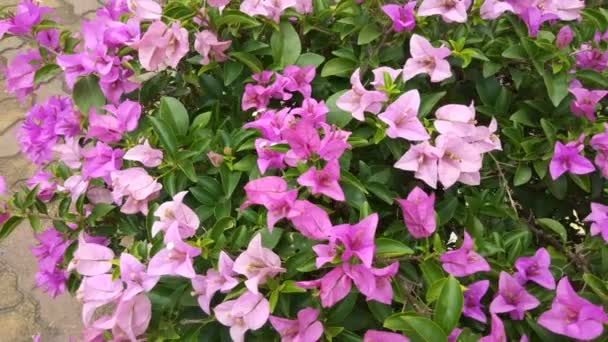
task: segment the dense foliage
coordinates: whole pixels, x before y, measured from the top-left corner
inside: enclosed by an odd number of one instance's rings
[[[608,11],[597,1],[569,0],[425,0],[402,3],[373,0],[164,0],[109,0],[91,20],[83,20],[80,32],[69,32],[53,19],[52,10],[31,0],[23,0],[0,20],[0,36],[17,36],[29,43],[4,69],[8,91],[24,101],[43,83],[57,75],[64,79],[72,95],[49,98],[31,107],[17,136],[24,154],[39,168],[35,175],[5,198],[0,238],[6,238],[22,221],[29,221],[39,243],[31,249],[38,261],[37,286],[53,297],[68,291],[83,302],[83,340],[281,341],[542,341],[607,339],[604,304],[608,304],[608,211],[605,179],[608,175],[608,129],[603,99],[608,93]]]

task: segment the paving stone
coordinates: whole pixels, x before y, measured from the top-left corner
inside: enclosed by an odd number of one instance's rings
[[[13,310],[0,313],[0,325],[2,328],[2,341],[31,341],[33,335],[39,334],[40,328],[37,319],[36,304],[31,301],[25,301]]]
[[[0,265],[0,312],[3,312],[13,308],[20,304],[23,300],[24,297],[20,290],[18,289],[17,276],[13,271],[4,265]]]
[[[14,156],[18,154],[20,150],[18,142],[15,138],[20,127],[20,122],[15,122],[8,128],[0,133],[0,158]]]

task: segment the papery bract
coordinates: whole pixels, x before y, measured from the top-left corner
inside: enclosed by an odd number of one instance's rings
[[[278,274],[287,271],[281,265],[281,261],[280,257],[269,249],[262,246],[261,234],[256,234],[250,242],[246,251],[240,254],[234,262],[233,270],[237,273],[244,275],[249,279],[244,283],[252,293],[258,294],[258,286],[265,283],[268,278],[272,278]]]
[[[418,239],[428,237],[433,234],[436,228],[436,224],[434,207],[435,199],[435,194],[427,195],[422,189],[415,187],[409,194],[407,199],[396,199],[400,206],[402,211],[405,224],[409,232],[413,237]]]
[[[417,90],[410,90],[402,95],[394,102],[388,106],[384,112],[377,117],[388,125],[386,133],[390,138],[402,138],[411,141],[421,141],[428,140],[430,137],[425,128],[420,121],[417,116],[420,105],[420,96]]]
[[[444,270],[456,277],[462,277],[477,273],[490,271],[490,266],[484,258],[473,250],[474,246],[474,242],[466,231],[464,233],[464,239],[460,248],[452,251],[445,252],[440,258]]]
[[[432,82],[440,82],[452,76],[450,65],[446,58],[451,55],[451,51],[446,47],[441,47],[437,48],[433,47],[429,41],[423,37],[416,34],[413,34],[410,40],[410,50],[411,58],[408,59],[403,69],[403,79],[407,81],[419,74],[428,74]],[[461,2],[465,0],[452,0]]]
[[[467,285],[467,290],[463,292],[464,300],[464,304],[462,313],[463,315],[481,322],[485,324],[487,319],[485,314],[482,309],[481,299],[485,296],[489,287],[490,283],[488,280],[481,280],[474,283]]]
[[[256,330],[261,328],[269,318],[270,312],[269,302],[262,295],[247,291],[237,299],[224,302],[214,308],[215,318],[223,325],[230,327],[230,336],[234,342],[243,342],[245,339],[245,333],[249,330]]]
[[[369,112],[374,114],[378,114],[382,108],[383,103],[388,100],[385,93],[378,91],[368,91],[361,82],[360,77],[360,69],[355,70],[350,79],[352,88],[345,93],[337,100],[336,104],[341,110],[352,113],[352,116],[359,121],[364,121],[364,112]]]
[[[307,341],[314,342],[319,340],[323,334],[323,325],[317,319],[319,315],[319,311],[311,308],[305,308],[298,312],[296,320],[291,320],[274,316],[269,317],[270,322],[273,327],[281,336],[281,342],[290,342]]]
[[[522,284],[527,281],[531,281],[547,289],[551,290],[555,289],[555,280],[549,269],[551,262],[551,258],[548,252],[545,248],[539,248],[533,256],[529,257],[521,257],[517,259],[514,265],[518,272],[513,275]]]
[[[595,305],[578,295],[571,286],[567,277],[563,277],[558,283],[555,298],[552,304],[551,309],[543,313],[538,319],[538,324],[552,332],[570,337],[574,339],[585,340],[591,340],[600,336],[603,332],[603,325],[608,322],[608,317],[601,306]]]
[[[491,313],[509,313],[512,320],[522,320],[526,311],[531,310],[539,306],[540,302],[533,296],[528,293],[522,285],[512,276],[505,272],[501,272],[499,278],[499,287],[497,295],[493,300],[489,308]]]

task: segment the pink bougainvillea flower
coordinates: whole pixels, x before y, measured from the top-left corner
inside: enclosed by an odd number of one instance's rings
[[[329,109],[326,105],[324,101],[319,102],[312,98],[307,98],[302,101],[301,107],[294,108],[289,112],[293,115],[297,115],[303,120],[309,121],[315,127],[320,127],[322,123],[325,123],[327,113],[329,113]]]
[[[372,70],[374,77],[374,81],[370,82],[378,91],[381,87],[385,87],[385,75],[388,75],[392,82],[395,82],[402,73],[402,69],[395,69],[388,67],[379,67]]]
[[[193,258],[201,254],[201,249],[194,247],[183,241],[180,235],[177,222],[175,222],[167,230],[164,237],[165,248],[161,250],[153,256],[149,263],[147,273],[152,276],[157,276],[170,275],[179,276],[191,279],[196,276],[193,266]]]
[[[437,109],[435,115],[437,119],[435,120],[434,125],[439,133],[453,135],[464,138],[470,136],[475,130],[475,107],[472,102],[469,106],[454,104],[445,105]]]
[[[418,16],[425,16],[440,15],[444,21],[450,23],[452,22],[463,23],[467,21],[467,10],[470,6],[472,2],[471,0],[423,0],[418,10]]]
[[[339,183],[340,175],[340,168],[337,158],[331,161],[320,171],[313,167],[303,174],[297,179],[298,184],[310,187],[312,195],[322,194],[337,201],[344,201],[345,199],[342,189]]]
[[[596,170],[592,162],[580,154],[584,148],[583,142],[584,140],[584,134],[576,140],[570,142],[565,145],[558,141],[555,144],[555,150],[549,166],[550,175],[554,181],[567,172],[578,175],[587,174]]]
[[[367,330],[363,338],[363,342],[409,342],[410,340],[406,337],[401,334],[397,333],[383,331],[373,330]]]
[[[211,6],[219,9],[220,13],[222,12],[225,7],[229,4],[231,0],[209,0],[208,3]]]
[[[249,330],[255,330],[259,329],[265,324],[269,317],[270,313],[270,307],[269,303],[262,294],[247,291],[235,300],[230,300],[222,303],[215,307],[214,311],[217,321],[226,326],[230,327],[230,336],[234,342],[245,342],[245,333]]]
[[[296,200],[288,213],[287,217],[291,222],[296,230],[309,239],[318,240],[327,240],[331,236],[332,224],[326,211],[312,203],[308,201]]]
[[[189,50],[188,35],[188,31],[180,26],[176,21],[169,28],[161,21],[154,21],[140,40],[130,46],[138,50],[139,58],[141,64],[143,68],[149,71],[163,71],[168,65],[175,69],[179,62]]]
[[[281,258],[271,250],[262,246],[261,234],[256,234],[250,242],[246,251],[242,252],[236,259],[234,263],[233,270],[239,274],[245,275],[248,279],[245,283],[246,287],[252,292],[258,294],[258,286],[265,283],[268,278],[274,278],[277,274],[287,271],[281,265]]]
[[[262,138],[258,138],[255,142],[255,146],[257,155],[257,164],[261,174],[265,174],[267,170],[272,169],[277,169],[282,170],[286,168],[286,166],[284,162],[285,154],[269,149],[269,147],[278,144]]]
[[[436,188],[438,176],[438,160],[442,155],[442,151],[433,146],[427,141],[426,141],[416,145],[412,145],[406,153],[395,163],[394,167],[403,170],[415,172],[415,178],[420,179],[433,188]]]
[[[265,17],[272,20],[279,24],[281,15],[286,9],[291,7],[295,7],[297,0],[263,0],[262,5],[266,12]]]
[[[353,225],[347,224],[336,225],[333,230],[333,239],[342,243],[344,247],[344,250],[342,256],[342,260],[347,263],[349,262],[352,256],[356,256],[363,264],[369,268],[371,267],[375,249],[374,237],[378,222],[378,215],[374,213],[365,218],[358,223]]]
[[[508,341],[505,330],[504,325],[502,321],[496,314],[492,313],[491,316],[491,331],[490,335],[485,336],[480,339],[479,338],[479,342],[506,342]]]
[[[479,151],[475,150],[471,145],[466,143],[463,139],[452,135],[440,135],[436,140],[436,146],[442,152],[442,156],[438,162],[438,174],[439,180],[446,189],[450,187],[458,181],[468,185],[479,185],[480,179],[479,171],[482,166],[482,157]]]
[[[490,266],[484,258],[474,251],[474,242],[466,231],[464,233],[464,239],[460,248],[455,250],[445,252],[440,258],[444,270],[455,277],[462,277],[481,272],[487,272],[491,270]]]
[[[128,150],[125,154],[123,158],[124,160],[137,161],[141,163],[145,166],[151,168],[159,166],[162,162],[163,158],[163,154],[162,150],[155,149],[151,147],[147,139],[142,143],[144,144],[137,145]]]
[[[269,319],[272,326],[281,336],[281,342],[292,342],[307,341],[314,342],[319,340],[323,334],[323,325],[317,319],[319,315],[319,311],[312,308],[306,308],[299,311],[295,320],[291,320],[275,316],[270,316]]]
[[[525,312],[534,309],[540,305],[538,299],[528,293],[525,289],[514,277],[503,271],[500,273],[499,280],[499,287],[497,295],[490,304],[490,313],[509,313],[512,320],[523,320]]]
[[[254,128],[260,130],[263,138],[273,142],[278,142],[283,141],[282,132],[296,124],[296,117],[291,112],[289,108],[285,108],[279,111],[266,110],[260,115],[258,116],[256,120],[248,123],[243,126],[245,128]],[[244,92],[248,92],[246,88]]]
[[[106,273],[111,269],[114,256],[114,252],[109,248],[100,244],[86,241],[84,234],[79,234],[78,246],[76,250],[75,250],[73,258],[68,266],[68,271],[75,270],[80,274],[86,276],[94,276]]]
[[[340,158],[346,150],[352,147],[347,141],[352,132],[341,130],[324,123],[319,123],[324,132],[324,136],[320,143],[317,153],[322,160],[329,161]]]
[[[220,165],[224,162],[224,158],[223,155],[220,154],[213,151],[209,151],[207,154],[207,158],[208,158],[210,163],[215,167],[220,167]]]
[[[599,203],[591,202],[591,213],[583,220],[587,222],[592,222],[590,230],[591,235],[594,236],[600,234],[604,240],[608,242],[608,206]]]
[[[603,325],[608,323],[608,317],[601,306],[596,305],[581,297],[574,291],[567,277],[563,277],[559,282],[557,286],[556,295],[550,310],[543,313],[538,319],[538,323],[545,328],[554,333],[580,340],[592,340],[602,335],[604,329]]]
[[[414,12],[414,8],[416,7],[416,1],[410,1],[404,5],[390,4],[382,6],[382,11],[392,20],[393,24],[393,30],[396,32],[401,32],[405,30],[410,31],[414,29],[416,24]]]
[[[79,77],[89,74],[94,71],[94,66],[89,57],[87,53],[80,53],[76,54],[59,54],[56,59],[56,63],[60,66],[64,73],[67,86],[71,89],[75,86],[74,85]]]
[[[591,121],[596,121],[595,110],[599,102],[607,95],[608,95],[608,91],[602,90],[590,90],[580,87],[570,87],[569,92],[574,95],[575,99],[571,103],[570,108],[573,114],[578,117],[584,116]]]
[[[488,126],[475,126],[474,129],[465,139],[472,147],[474,149],[481,153],[484,153],[496,150],[502,150],[502,146],[500,138],[495,134],[498,128],[496,119],[493,118]]]
[[[410,50],[411,58],[408,59],[403,69],[403,80],[407,81],[420,74],[428,74],[432,82],[440,82],[452,76],[450,65],[446,59],[451,53],[450,49],[444,46],[437,48],[433,47],[429,41],[423,37],[416,34],[413,34],[410,40]]]
[[[42,62],[41,56],[37,50],[29,50],[25,52],[17,54],[6,67],[3,67],[3,69],[6,81],[6,91],[13,94],[22,102],[24,102],[26,97],[34,91],[34,77]]]
[[[162,8],[160,4],[153,0],[126,0],[129,9],[134,15],[138,20],[148,20],[153,21],[160,20],[162,15]]]
[[[50,201],[53,197],[57,189],[58,183],[53,178],[55,177],[51,174],[40,170],[38,170],[34,175],[26,181],[27,188],[31,190],[38,186],[38,191],[37,196],[39,200],[46,202]]]
[[[53,147],[53,151],[59,154],[59,160],[64,163],[68,167],[74,170],[79,169],[82,164],[81,150],[82,151],[79,140],[75,138],[66,138],[64,144],[58,144]]]
[[[155,218],[156,217],[160,219],[152,224],[151,232],[154,237],[160,230],[165,232],[175,223],[177,223],[180,236],[185,239],[193,236],[200,225],[200,220],[194,211],[189,207],[183,203],[184,198],[188,193],[184,191],[178,193],[173,197],[173,201],[166,202],[160,205],[154,213]]]
[[[121,206],[121,212],[128,214],[135,214],[139,212],[145,215],[148,213],[148,202],[158,196],[162,186],[142,168],[131,168],[129,169],[112,172],[111,176],[113,189],[112,194],[115,203]]]
[[[112,303],[119,299],[123,291],[123,282],[119,279],[113,279],[112,274],[101,274],[96,276],[84,277],[79,288],[78,288],[76,296],[83,304],[82,315],[82,319],[85,326],[89,326],[90,322],[94,315],[96,309],[110,303]]]
[[[299,121],[295,126],[286,129],[282,131],[282,136],[290,146],[290,150],[286,153],[286,163],[292,166],[296,166],[298,162],[307,160],[314,153],[316,153],[320,146],[320,138],[317,129],[314,128],[313,124],[307,121]]]
[[[219,254],[218,267],[218,272],[210,268],[205,276],[198,275],[192,279],[193,296],[196,296],[200,307],[205,313],[210,314],[210,303],[214,295],[218,291],[224,293],[228,292],[239,284],[239,280],[236,278],[237,274],[233,270],[234,261],[223,251]]]
[[[513,7],[507,1],[497,0],[485,0],[480,9],[480,15],[482,19],[490,20],[494,20],[500,16],[505,12],[513,12]]]
[[[464,304],[462,314],[467,317],[474,319],[485,324],[487,319],[482,307],[481,300],[485,295],[489,287],[490,283],[488,280],[481,280],[466,286],[467,290],[463,292],[464,300]]]
[[[297,282],[296,285],[304,289],[319,288],[321,303],[324,308],[329,308],[346,297],[349,293],[352,287],[352,279],[344,272],[342,267],[336,267],[318,280]]]
[[[241,211],[251,205],[262,205],[268,210],[267,217],[267,222],[268,228],[271,232],[275,223],[286,217],[293,204],[297,197],[297,190],[288,190],[288,186],[283,178],[275,176],[270,176],[257,179],[249,182],[244,187],[247,199],[241,206]]]
[[[140,294],[130,298],[121,297],[112,315],[103,317],[94,323],[94,327],[98,329],[111,330],[114,339],[119,340],[139,341],[138,336],[142,335],[146,332],[152,316],[152,305],[150,299],[144,294]]]
[[[384,112],[378,115],[379,119],[389,125],[386,134],[391,138],[402,138],[411,141],[424,141],[430,138],[425,128],[420,121],[417,116],[420,105],[420,95],[416,89],[407,92],[402,95],[394,102],[388,106]]]
[[[369,112],[377,115],[381,110],[383,105],[388,99],[385,93],[380,91],[368,91],[361,82],[360,77],[360,69],[355,70],[350,79],[352,89],[343,94],[336,102],[337,107],[342,110],[351,113],[354,118],[360,121],[364,121],[364,112]]]
[[[59,30],[55,29],[48,29],[39,31],[36,35],[36,39],[41,46],[48,48],[52,50],[57,50],[59,47]]]
[[[58,190],[62,191],[66,191],[70,193],[72,201],[75,202],[77,201],[79,197],[87,191],[89,184],[89,180],[83,178],[81,175],[76,174],[71,176],[65,180],[63,186],[58,186]]]
[[[409,194],[407,199],[396,199],[402,210],[404,222],[409,232],[413,237],[418,239],[428,237],[432,235],[436,228],[436,223],[434,207],[435,199],[435,194],[427,195],[423,190],[416,186]]]
[[[371,267],[369,268],[362,264],[351,266],[347,264],[342,265],[345,272],[354,282],[359,291],[366,296],[366,301],[374,300],[389,305],[392,303],[393,293],[391,282],[392,277],[398,272],[399,262],[394,262],[388,266],[380,269]]]
[[[123,151],[119,149],[115,149],[102,142],[98,142],[95,146],[82,151],[83,160],[82,173],[83,177],[88,178],[102,178],[108,184],[112,184],[111,174],[120,168],[122,164]]]
[[[6,32],[16,35],[22,35],[30,32],[34,26],[40,23],[44,15],[53,11],[51,8],[43,6],[38,6],[41,4],[37,1],[29,0],[22,0],[17,5],[14,11],[14,16],[0,20],[0,40]]]
[[[590,145],[597,153],[594,161],[596,165],[602,173],[604,177],[608,177],[608,125],[605,124],[605,131],[601,133],[594,135],[590,141]]]
[[[568,27],[567,25],[561,28],[558,33],[556,39],[556,46],[561,49],[569,46],[573,40],[574,34],[572,30],[569,25]]]
[[[517,259],[514,266],[517,271],[513,276],[522,284],[531,281],[536,283],[541,286],[550,290],[555,289],[555,280],[549,269],[551,262],[551,257],[545,248],[539,248],[533,256],[527,257],[521,257]]]
[[[218,62],[222,62],[228,59],[224,52],[230,47],[232,41],[220,41],[214,32],[208,30],[204,30],[195,34],[194,48],[202,57],[201,64],[205,65],[209,64],[211,60]]]
[[[136,129],[141,115],[142,108],[140,104],[134,101],[126,100],[117,107],[113,105],[107,105],[103,107],[108,114],[99,116],[93,108],[89,116],[89,128],[87,137],[94,138],[107,143],[114,143],[119,141],[125,132],[130,132]]]
[[[316,73],[316,69],[313,65],[309,65],[301,67],[294,65],[289,65],[284,68],[283,74],[287,79],[288,81],[285,87],[288,91],[293,92],[299,92],[305,98],[310,98],[312,92],[312,88],[311,83],[315,77]]]
[[[149,275],[146,271],[146,266],[130,254],[123,252],[120,257],[120,268],[121,280],[128,286],[124,293],[123,299],[127,300],[132,298],[138,294],[144,292],[148,292],[153,289],[161,277]]]
[[[0,196],[6,195],[5,194],[7,190],[7,187],[5,179],[3,176],[0,176]]]
[[[590,46],[583,44],[579,50],[575,55],[576,63],[576,67],[582,69],[587,69],[594,70],[598,72],[603,72],[608,66],[608,52],[604,52],[596,48],[591,48]]]
[[[166,68],[165,60],[166,50],[170,37],[165,34],[167,27],[162,21],[155,21],[150,25],[145,33],[138,42],[132,44],[132,47],[138,50],[139,60],[143,68],[150,71],[160,71]]]

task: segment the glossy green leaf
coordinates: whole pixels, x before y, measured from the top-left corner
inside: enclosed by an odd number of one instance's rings
[[[463,295],[460,283],[453,276],[449,276],[446,281],[437,300],[433,315],[434,321],[446,332],[451,332],[458,324],[461,314],[463,306]]]
[[[399,313],[388,317],[384,322],[383,326],[387,329],[401,331],[413,342],[447,342],[447,334],[443,331],[441,327],[431,320],[425,317],[404,313]]]

